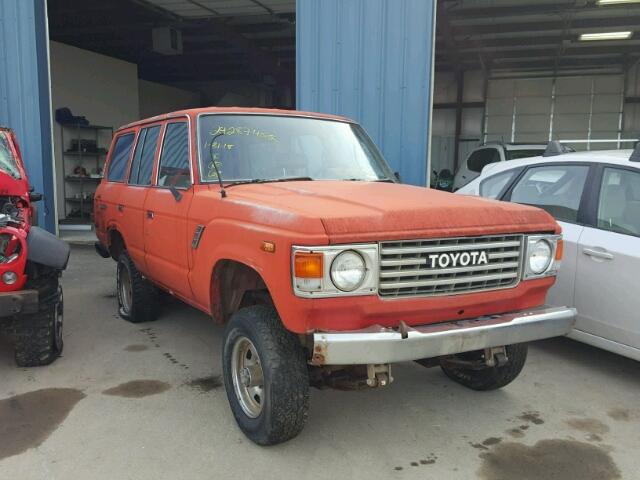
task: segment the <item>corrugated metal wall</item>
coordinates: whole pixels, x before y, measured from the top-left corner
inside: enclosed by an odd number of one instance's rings
[[[432,72],[433,36],[435,25],[435,3],[430,0],[297,0],[297,109],[341,114],[359,121],[377,143],[394,170],[399,171],[404,182],[419,185],[426,185],[427,171]]]
[[[17,133],[31,183],[35,190],[44,194],[45,202],[39,204],[39,223],[50,231],[55,231],[55,217],[52,149],[47,25],[45,0],[0,0],[0,124],[13,128]]]

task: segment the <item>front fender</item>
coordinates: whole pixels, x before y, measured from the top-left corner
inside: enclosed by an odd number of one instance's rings
[[[30,228],[27,240],[27,259],[32,262],[39,264],[58,270],[64,270],[66,268],[70,254],[70,248],[68,244],[52,234],[41,228],[35,226]]]
[[[306,235],[269,226],[244,223],[229,219],[217,219],[207,224],[196,248],[192,248],[192,266],[189,278],[196,303],[207,312],[212,313],[212,277],[216,264],[223,260],[232,260],[245,265],[254,270],[259,274],[267,287],[284,325],[291,331],[302,333],[306,331],[305,320],[297,318],[294,312],[299,311],[298,303],[307,301],[293,295],[291,271],[291,248],[292,244],[327,245],[329,239],[324,235]],[[272,242],[276,245],[275,252],[266,252],[261,248],[264,241]]]

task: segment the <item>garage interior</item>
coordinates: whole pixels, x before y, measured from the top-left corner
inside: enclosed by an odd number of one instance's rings
[[[90,228],[91,193],[98,180],[70,178],[78,174],[96,177],[113,129],[134,120],[178,109],[210,105],[227,105],[295,108],[295,0],[85,0],[48,0],[53,111],[67,106],[74,115],[86,117],[90,124],[109,127],[97,133],[91,130],[62,129],[59,123],[53,124],[57,178],[57,211],[62,229]],[[431,182],[442,169],[454,173],[472,149],[488,142],[547,143],[551,139],[584,141],[569,145],[577,150],[629,148],[633,145],[618,140],[637,137],[640,129],[640,39],[632,33],[640,21],[640,10],[632,2],[617,0],[550,0],[532,1],[438,0],[430,164]],[[81,157],[64,153],[76,136],[97,140],[98,154]],[[582,34],[632,32],[627,39],[581,41]]]
[[[53,134],[56,168],[57,211],[61,230],[91,230],[92,194],[98,181],[113,129],[138,119],[186,108],[205,106],[248,106],[293,108],[295,99],[295,0],[93,0],[48,0],[52,104],[52,111],[66,107],[74,117],[85,117],[88,123],[81,128],[63,126],[55,121]],[[66,122],[77,123],[70,116]]]
[[[487,142],[546,143],[551,140],[582,140],[586,142],[567,144],[577,150],[633,148],[633,144],[616,140],[637,137],[640,130],[640,75],[638,67],[640,38],[634,31],[640,23],[640,5],[628,0],[542,0],[530,1],[440,0],[438,4],[431,154],[431,172],[446,169],[454,173],[472,149]],[[583,34],[607,34],[596,40],[580,39]],[[614,142],[593,142],[605,139]]]

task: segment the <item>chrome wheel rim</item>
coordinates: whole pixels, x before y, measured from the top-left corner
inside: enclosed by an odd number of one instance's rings
[[[130,275],[128,269],[123,266],[121,266],[119,270],[119,286],[120,300],[122,307],[127,314],[131,311],[132,295],[131,282]]]
[[[64,311],[63,294],[60,288],[59,294],[59,298],[58,302],[55,307],[54,335],[55,345],[57,350],[60,351],[62,347],[62,336],[64,315]]]
[[[231,361],[231,372],[235,394],[242,409],[247,416],[251,418],[256,418],[261,414],[264,404],[264,376],[260,358],[254,345],[248,338],[242,336],[237,339],[232,350]]]

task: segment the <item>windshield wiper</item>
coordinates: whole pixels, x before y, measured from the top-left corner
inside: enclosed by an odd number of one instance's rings
[[[286,177],[275,179],[256,179],[237,181],[229,183],[224,187],[228,188],[232,186],[250,184],[275,183],[297,181],[313,181],[313,178],[306,176],[298,176],[296,177]]]

